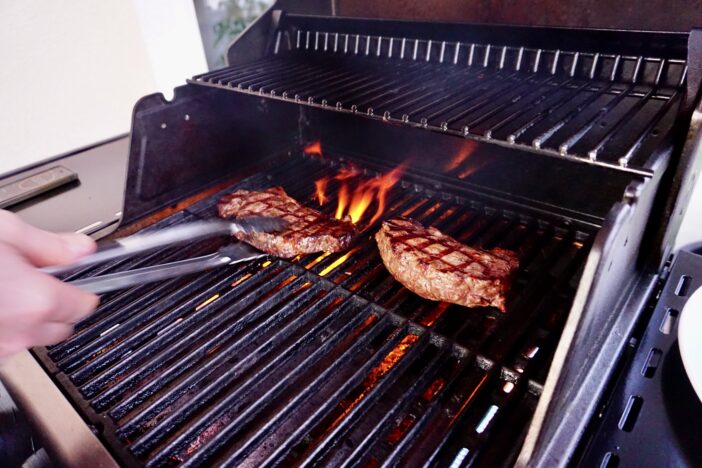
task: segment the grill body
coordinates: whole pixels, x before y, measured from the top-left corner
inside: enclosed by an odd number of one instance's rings
[[[523,211],[518,214],[503,206],[457,190],[435,191],[410,178],[390,192],[388,215],[405,215],[445,230],[465,242],[487,248],[498,246],[519,252],[523,266],[514,286],[509,315],[489,308],[466,314],[466,308],[423,300],[401,287],[385,270],[371,236],[379,224],[358,225],[362,231],[346,253],[309,255],[289,261],[268,260],[195,278],[187,278],[110,295],[93,317],[78,325],[75,337],[40,354],[43,360],[54,363],[75,397],[86,400],[86,415],[103,426],[115,446],[129,447],[122,455],[128,461],[158,465],[178,460],[192,463],[208,461],[257,464],[266,461],[337,463],[344,461],[439,461],[449,464],[459,450],[469,446],[470,460],[479,457],[485,462],[501,460],[504,440],[520,440],[539,394],[595,229],[590,225]],[[278,168],[250,177],[149,228],[216,216],[215,204],[221,195],[236,188],[259,189],[278,184],[298,200],[311,200],[317,176],[334,174],[341,162],[328,152],[325,160],[294,154],[283,159]],[[111,271],[181,255],[191,256],[217,245],[197,246],[185,252],[160,252],[134,262],[120,262],[106,267]],[[331,216],[336,204],[332,202],[321,207]]]
[[[367,20],[296,14],[280,10],[329,13],[317,2],[282,3],[276,5],[230,47],[228,68],[194,77],[167,103],[161,95],[146,96],[135,107],[123,223],[153,229],[214,216],[219,196],[236,188],[260,189],[280,184],[299,201],[314,207],[314,181],[353,162],[366,180],[405,162],[408,171],[390,192],[386,216],[408,215],[472,245],[513,249],[522,262],[505,315],[493,309],[475,310],[422,300],[401,287],[383,268],[372,237],[379,224],[359,224],[360,234],[346,253],[303,256],[290,261],[272,259],[106,295],[97,313],[78,324],[75,335],[57,346],[33,352],[119,460],[128,465],[277,464],[457,463],[490,465],[515,463],[558,464],[570,461],[647,299],[655,292],[695,169],[697,69],[687,52],[696,47],[696,34],[550,29]],[[214,251],[225,239],[76,272],[76,278]],[[304,155],[304,146],[321,140],[323,156]],[[332,215],[339,187],[331,184],[331,201],[319,209]]]

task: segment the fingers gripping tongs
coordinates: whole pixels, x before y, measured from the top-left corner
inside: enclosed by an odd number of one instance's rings
[[[69,265],[44,268],[40,271],[56,276],[60,276],[78,269],[117,259],[176,245],[194,242],[205,238],[223,235],[231,235],[241,232],[275,232],[286,228],[286,222],[277,218],[253,217],[234,221],[199,221],[158,231],[153,233],[139,234],[101,245],[97,252]],[[221,248],[213,254],[190,259],[70,281],[68,283],[93,293],[102,293],[175,277],[218,267],[256,259],[268,255],[242,242],[235,242]]]

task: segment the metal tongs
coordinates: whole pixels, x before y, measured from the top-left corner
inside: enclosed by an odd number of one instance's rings
[[[251,217],[234,221],[217,220],[213,221],[200,221],[165,229],[157,232],[136,235],[99,245],[97,252],[82,259],[75,263],[64,266],[41,268],[42,272],[55,276],[60,276],[81,268],[158,249],[197,241],[205,238],[223,235],[233,235],[240,232],[275,232],[286,228],[287,223],[280,218]],[[98,294],[184,275],[218,267],[256,259],[268,255],[242,242],[234,242],[209,255],[147,267],[71,281],[68,283],[84,290]]]

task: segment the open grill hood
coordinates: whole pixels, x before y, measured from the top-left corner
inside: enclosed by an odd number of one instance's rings
[[[491,309],[473,310],[422,300],[401,287],[383,268],[372,237],[380,222],[359,221],[360,234],[347,252],[267,260],[107,295],[96,314],[82,321],[68,341],[33,353],[121,463],[150,466],[210,463],[476,463],[565,464],[571,460],[634,325],[659,283],[696,174],[699,115],[694,111],[700,76],[689,52],[697,49],[697,34],[516,27],[355,19],[311,15],[324,12],[301,1],[296,7],[280,1],[230,46],[229,67],[193,77],[168,103],[160,94],[145,97],[135,106],[123,224],[153,229],[214,216],[218,196],[237,188],[260,189],[280,184],[299,201],[313,206],[314,181],[352,162],[365,180],[404,162],[409,163],[400,183],[391,189],[384,217],[404,215],[439,228],[470,245],[511,248],[520,255],[521,265],[505,315]],[[217,248],[224,239],[80,271],[74,276],[85,276],[196,255]],[[305,155],[304,146],[321,140],[323,156]],[[339,187],[331,185],[325,212],[332,214]]]

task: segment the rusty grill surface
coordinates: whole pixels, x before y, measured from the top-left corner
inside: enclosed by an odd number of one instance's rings
[[[97,312],[77,325],[75,335],[57,346],[33,351],[118,458],[126,465],[164,466],[182,463],[189,466],[217,463],[254,465],[323,464],[346,465],[475,462],[488,466],[513,459],[537,401],[590,244],[593,230],[558,218],[536,217],[474,194],[425,188],[422,178],[408,176],[390,190],[384,217],[406,216],[436,227],[470,246],[509,248],[519,254],[520,266],[505,313],[489,308],[468,308],[424,300],[404,289],[385,270],[372,237],[383,219],[368,226],[373,210],[358,223],[361,233],[345,253],[304,255],[288,261],[272,258],[105,295]],[[231,188],[259,189],[279,185],[300,202],[315,208],[313,180],[337,171],[339,161],[294,155],[272,170],[249,178]],[[175,250],[168,250],[76,273],[85,276],[214,251],[226,238]],[[222,191],[154,225],[149,230],[216,215],[216,203]],[[330,215],[336,207],[336,185],[329,185],[330,201],[320,209]],[[376,175],[366,168],[363,177]]]
[[[687,61],[661,56],[638,56],[555,49],[546,49],[460,41],[445,41],[369,33],[353,33],[329,20],[287,15],[281,22],[268,56],[253,62],[226,68],[194,77],[191,83],[276,99],[413,126],[561,157],[572,158],[629,172],[650,175],[654,169],[650,157],[672,128],[679,106],[687,74]]]

